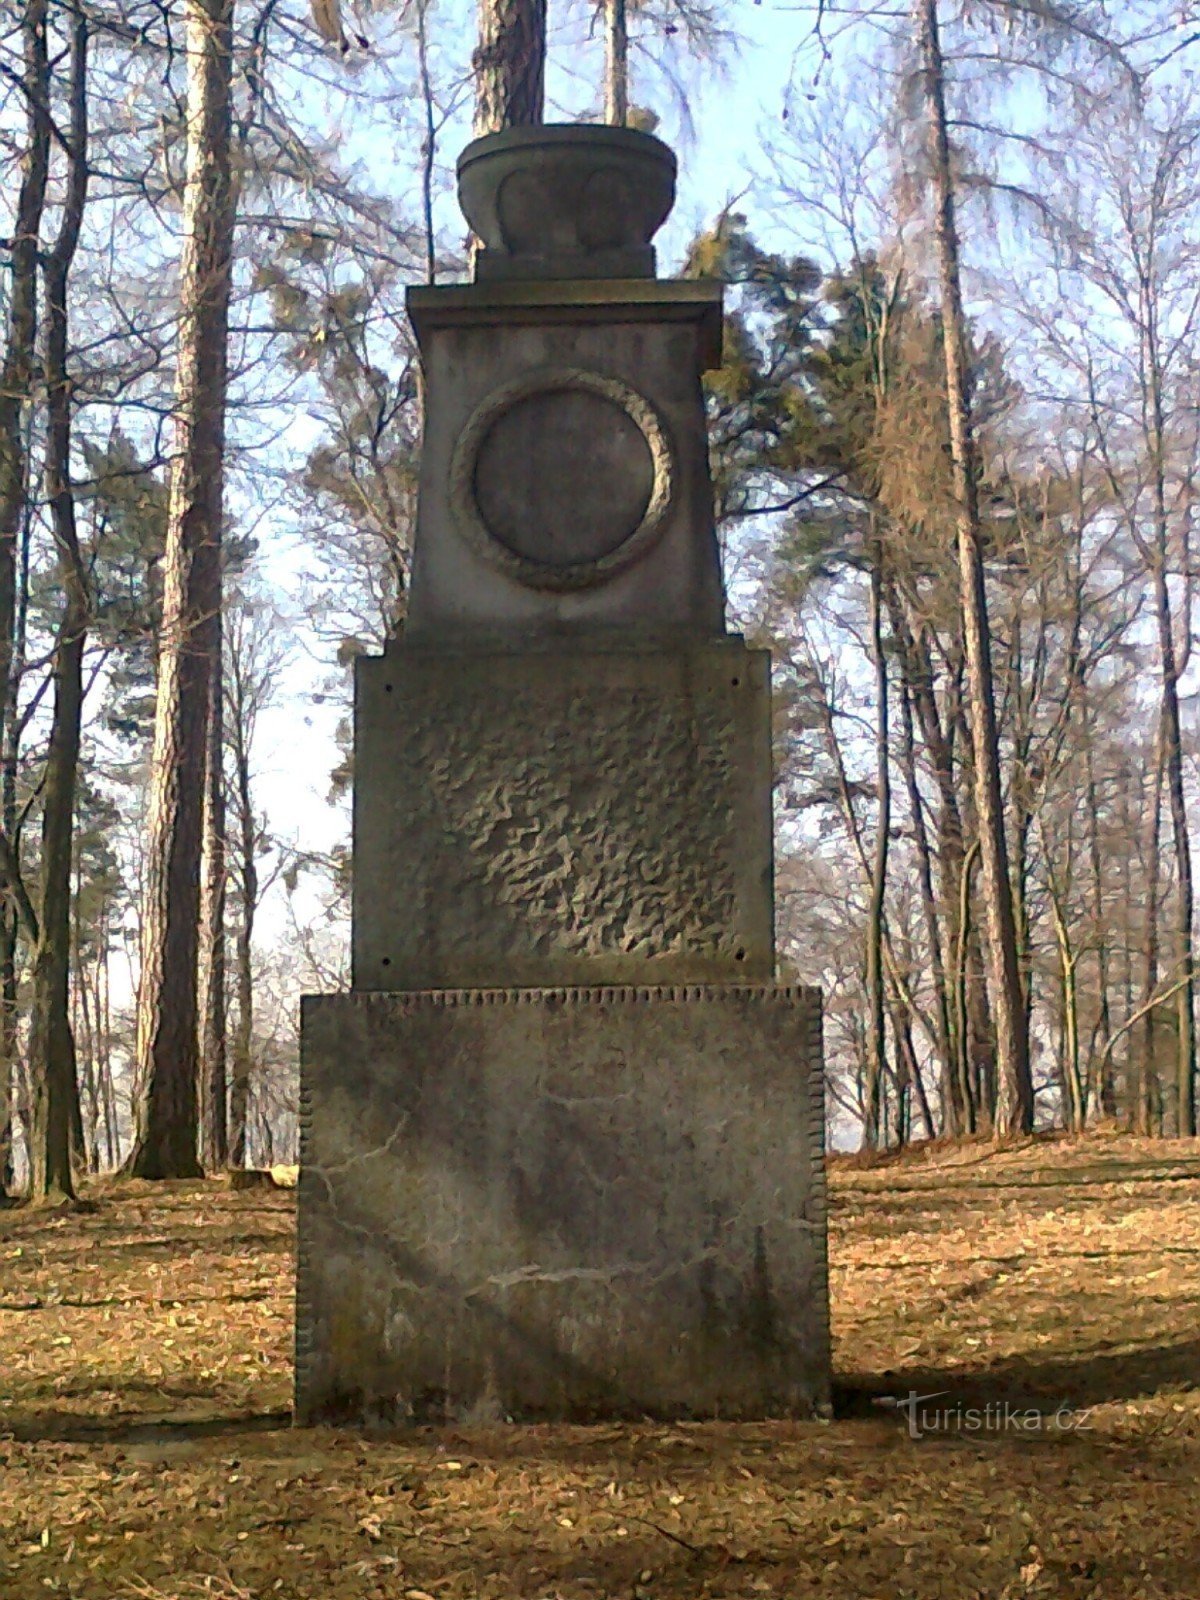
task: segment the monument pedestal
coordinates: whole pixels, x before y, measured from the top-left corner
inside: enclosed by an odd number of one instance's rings
[[[300,1422],[811,1416],[829,1411],[820,995],[803,987],[733,985],[432,991],[315,997],[304,1002],[297,1411]]]
[[[300,1421],[820,1415],[829,1407],[820,1000],[816,991],[774,985],[770,659],[728,633],[709,472],[702,374],[721,360],[721,285],[656,281],[651,238],[671,207],[676,162],[661,142],[630,129],[516,128],[472,143],[460,163],[460,198],[482,248],[473,284],[412,289],[408,301],[426,376],[419,502],[403,635],[356,671],[352,992],[303,1004],[296,1413]]]

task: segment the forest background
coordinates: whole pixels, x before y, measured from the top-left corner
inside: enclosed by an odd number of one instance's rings
[[[715,496],[734,623],[776,653],[778,943],[786,970],[825,989],[828,1094],[835,1139],[870,1145],[1116,1120],[1136,1131],[1195,1136],[1193,527],[1200,448],[1195,332],[1200,306],[1200,19],[1185,5],[1016,0],[782,6],[609,0],[550,12],[544,116],[655,127],[681,153],[681,199],[659,248],[668,268],[729,283],[725,364],[707,378]],[[5,1187],[68,1199],[78,1172],[121,1166],[150,1177],[294,1159],[298,994],[346,982],[350,670],[402,621],[419,452],[420,382],[403,289],[467,275],[452,165],[471,132],[542,112],[538,0],[341,7],[328,0],[195,0],[115,6],[33,0],[0,6],[0,708],[0,1171]]]

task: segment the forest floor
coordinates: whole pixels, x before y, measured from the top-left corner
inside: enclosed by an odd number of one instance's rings
[[[1032,1596],[1200,1600],[1200,1151],[1174,1143],[1099,1136],[994,1151],[982,1144],[917,1152],[879,1164],[834,1160],[831,1255],[838,1397],[833,1424],[532,1427],[423,1431],[387,1438],[289,1428],[293,1194],[273,1190],[234,1193],[219,1183],[95,1185],[90,1214],[0,1213],[0,1600],[62,1595],[81,1600],[452,1600],[837,1596],[839,1600],[1012,1600]],[[880,1400],[941,1391],[913,1438],[907,1409]]]

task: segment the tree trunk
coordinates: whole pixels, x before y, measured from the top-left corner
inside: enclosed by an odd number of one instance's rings
[[[205,1165],[212,1171],[224,1169],[228,1163],[225,906],[226,902],[226,813],[223,761],[224,739],[224,702],[221,640],[219,636],[212,663],[214,675],[210,688],[209,724],[206,757],[201,926],[200,998],[203,1128],[202,1133]]]
[[[1163,756],[1177,870],[1176,923],[1177,970],[1173,977],[1182,981],[1176,999],[1177,1017],[1176,1136],[1187,1139],[1196,1135],[1195,1070],[1196,1052],[1195,1025],[1195,964],[1193,938],[1194,898],[1192,861],[1184,782],[1181,724],[1171,612],[1165,572],[1165,551],[1161,551],[1154,577],[1155,600],[1161,653]]]
[[[52,128],[49,107],[49,69],[47,49],[47,0],[30,0],[23,8],[21,24],[24,49],[23,101],[28,131],[9,253],[8,314],[4,356],[0,371],[0,705],[8,705],[16,613],[17,541],[27,501],[28,462],[23,417],[30,399],[37,334],[37,269],[41,226],[46,196]]]
[[[918,872],[923,920],[935,991],[939,1068],[944,1098],[956,1101],[953,1109],[943,1103],[943,1119],[948,1131],[961,1132],[962,1106],[954,1071],[953,1032],[950,1019],[949,998],[933,877],[932,853],[916,765],[912,704],[907,667],[905,663],[900,685],[901,731],[901,758],[917,852]],[[922,1085],[920,1092],[923,1115],[927,1106]],[[933,1138],[936,1132],[930,1123],[927,1137]]]
[[[924,88],[936,198],[936,237],[940,279],[950,443],[956,505],[956,524],[982,884],[989,952],[989,973],[997,1055],[998,1100],[995,1130],[999,1136],[1032,1132],[1034,1111],[1032,1081],[1003,812],[999,747],[969,398],[953,177],[951,169],[937,0],[916,0],[915,15],[924,71]]]
[[[891,619],[901,642],[906,674],[907,704],[918,714],[923,739],[931,764],[938,795],[937,840],[944,954],[935,961],[935,974],[940,967],[946,1047],[942,1080],[942,1104],[944,1132],[953,1137],[976,1132],[977,1114],[970,1076],[970,1040],[967,1027],[970,1011],[965,992],[959,994],[960,981],[965,982],[965,965],[962,980],[954,954],[959,948],[964,852],[964,831],[956,791],[952,736],[942,727],[934,686],[933,667],[927,644],[915,631],[898,600]]]
[[[480,0],[478,45],[472,60],[476,83],[474,130],[478,136],[517,126],[540,124],[543,120],[546,37],[546,0]]]
[[[163,611],[149,811],[145,899],[142,922],[142,967],[138,998],[137,1057],[143,1097],[129,1170],[145,1178],[197,1176],[201,1171],[198,1155],[198,952],[199,894],[209,695],[221,597],[220,560],[229,306],[234,212],[230,118],[233,0],[188,0],[188,141],[177,367],[177,442],[164,561]]]
[[[604,120],[609,125],[623,127],[628,123],[628,49],[627,0],[604,0],[605,58],[605,101]]]
[[[1159,984],[1159,929],[1158,924],[1161,865],[1161,807],[1164,761],[1164,744],[1160,719],[1154,750],[1153,797],[1147,818],[1145,909],[1143,931],[1143,1004],[1146,1008],[1141,1027],[1141,1045],[1138,1055],[1138,1073],[1135,1131],[1146,1136],[1156,1131],[1156,1116],[1158,1101],[1157,1041],[1158,1027],[1157,1007],[1150,1004]]]
[[[1088,1071],[1089,1119],[1112,1118],[1117,1110],[1112,1064],[1112,1053],[1108,1046],[1112,1031],[1109,990],[1110,978],[1110,931],[1105,922],[1104,874],[1099,832],[1099,799],[1094,766],[1093,742],[1090,729],[1085,735],[1086,786],[1085,814],[1088,832],[1093,918],[1096,931],[1096,954],[1098,997],[1097,1015],[1090,1046]]]
[[[75,1051],[69,1011],[73,837],[83,695],[83,654],[89,611],[87,573],[78,542],[70,463],[72,403],[67,361],[69,338],[67,291],[87,194],[87,60],[88,22],[77,12],[71,28],[70,148],[67,186],[59,234],[45,267],[47,322],[45,373],[47,400],[45,486],[65,603],[54,659],[54,702],[43,790],[40,924],[33,967],[30,1064],[34,1095],[30,1158],[32,1199],[43,1202],[73,1199],[72,1154],[72,1108],[79,1111]]]
[[[240,680],[235,687],[232,736],[238,822],[238,865],[241,918],[235,945],[237,1017],[234,1039],[231,1105],[231,1164],[237,1168],[246,1164],[248,1119],[253,1054],[253,929],[259,893],[246,709],[239,691],[244,687]]]
[[[882,627],[882,586],[877,547],[870,575],[870,602],[871,636],[876,696],[876,759],[877,825],[869,891],[865,978],[870,1015],[864,1106],[863,1144],[867,1149],[879,1148],[883,1132],[880,1097],[887,1065],[886,1046],[886,1006],[883,961],[884,922],[891,813],[888,678]]]
[[[52,126],[49,110],[49,77],[46,0],[28,0],[20,21],[24,57],[22,95],[27,133],[8,253],[7,316],[3,356],[0,366],[0,702],[7,726],[14,697],[13,665],[17,602],[17,551],[20,528],[27,519],[29,466],[24,421],[30,399],[37,337],[37,274],[39,243],[48,177]],[[0,910],[4,925],[0,933],[0,984],[2,988],[0,1024],[0,1194],[10,1191],[14,1179],[13,1138],[16,1119],[16,1053],[15,968],[18,928],[14,904]],[[12,814],[6,808],[0,883],[14,901],[16,848],[10,826]]]

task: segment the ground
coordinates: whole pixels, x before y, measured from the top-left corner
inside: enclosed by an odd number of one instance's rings
[[[81,1600],[272,1600],[431,1600],[836,1595],[841,1600],[1004,1600],[1045,1596],[1197,1600],[1200,1595],[1200,1154],[1196,1146],[1098,1136],[994,1151],[981,1144],[917,1154],[876,1166],[843,1159],[833,1165],[832,1275],[839,1415],[832,1424],[510,1427],[377,1438],[289,1428],[293,1194],[269,1189],[234,1193],[216,1183],[98,1186],[89,1214],[0,1213],[0,1598],[18,1600],[57,1594]],[[903,1397],[945,1390],[912,1437]]]

